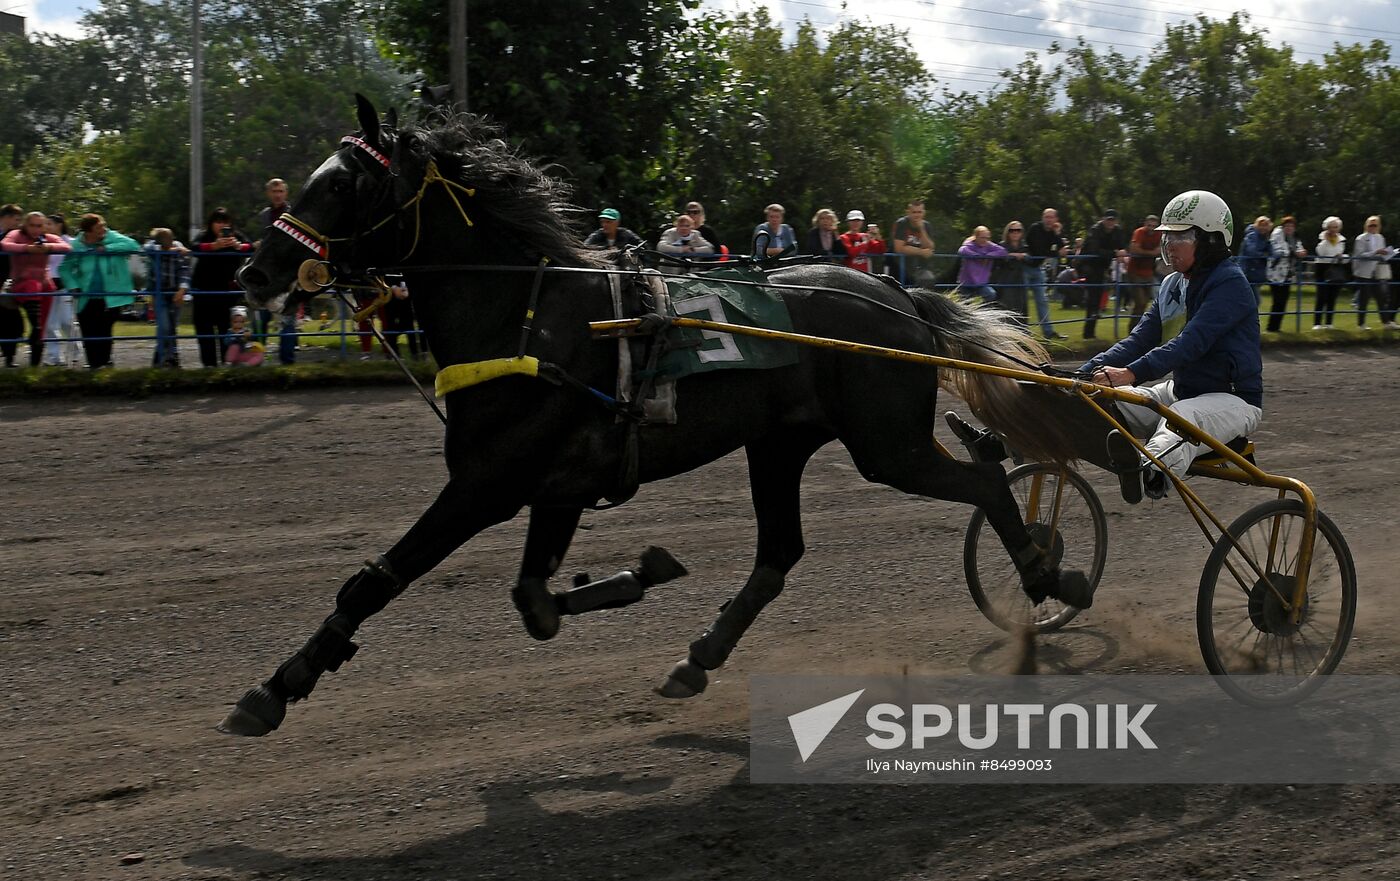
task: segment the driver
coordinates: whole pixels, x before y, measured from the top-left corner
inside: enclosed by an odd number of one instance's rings
[[[1162,256],[1174,272],[1164,279],[1150,308],[1128,337],[1081,366],[1100,384],[1131,389],[1154,399],[1212,436],[1226,442],[1255,431],[1262,415],[1262,363],[1258,313],[1253,291],[1241,270],[1229,259],[1234,219],[1222,198],[1208,191],[1191,190],[1171,199],[1161,217]],[[1181,439],[1151,409],[1120,403],[1124,426],[1145,442],[1146,448],[1177,475],[1184,475],[1193,459],[1210,448]],[[1145,489],[1151,498],[1164,497],[1169,480],[1143,457],[1116,429],[1108,436],[1108,457],[1120,475],[1124,500],[1137,504]],[[1146,384],[1171,374],[1172,380],[1150,387]]]

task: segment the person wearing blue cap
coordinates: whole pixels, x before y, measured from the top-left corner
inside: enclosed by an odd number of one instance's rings
[[[643,244],[642,239],[630,229],[620,226],[620,212],[614,208],[605,208],[599,213],[600,228],[591,233],[584,241],[584,247],[599,249],[618,249]]]

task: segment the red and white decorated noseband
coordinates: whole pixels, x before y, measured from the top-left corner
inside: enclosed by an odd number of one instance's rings
[[[357,147],[369,155],[387,169],[391,166],[391,160],[374,148],[361,138],[354,136],[346,136],[342,138],[341,143],[351,145]]]
[[[321,259],[326,259],[329,250],[324,243],[317,240],[297,226],[294,225],[283,218],[279,218],[273,225],[274,229],[282,231],[317,254]]]

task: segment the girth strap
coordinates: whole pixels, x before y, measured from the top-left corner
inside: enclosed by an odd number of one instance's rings
[[[539,376],[539,360],[532,356],[509,357],[447,366],[438,371],[435,382],[435,393],[437,397],[443,397],[452,392],[505,376],[512,375]]]

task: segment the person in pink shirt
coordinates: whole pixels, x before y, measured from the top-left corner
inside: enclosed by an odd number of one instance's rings
[[[52,304],[52,297],[43,295],[52,294],[56,289],[49,273],[50,255],[71,252],[71,245],[60,237],[46,233],[47,217],[41,211],[27,213],[20,228],[10,231],[0,242],[0,247],[10,258],[11,291],[26,314],[29,323],[30,367],[38,366],[42,355],[43,328]]]
[[[977,226],[973,232],[973,236],[965,241],[958,252],[962,259],[959,271],[958,281],[964,296],[980,295],[985,303],[995,302],[998,296],[994,288],[988,283],[995,259],[1008,257],[1008,251],[1000,245],[991,240],[991,232],[987,226]]]

